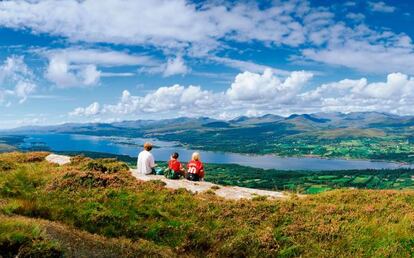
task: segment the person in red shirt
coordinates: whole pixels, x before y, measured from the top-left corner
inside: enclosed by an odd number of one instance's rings
[[[200,159],[200,155],[198,152],[194,152],[192,155],[192,159],[187,165],[187,173],[186,177],[188,180],[195,181],[202,181],[204,177],[204,168],[202,163]]]
[[[179,154],[175,152],[171,156],[170,162],[169,160],[168,164],[168,168],[175,174],[171,175],[171,179],[179,179],[180,176],[184,176],[185,171],[184,170],[182,165],[178,159],[179,155]]]

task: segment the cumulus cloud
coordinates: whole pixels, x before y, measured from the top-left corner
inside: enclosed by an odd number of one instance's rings
[[[234,82],[232,83],[230,88],[227,90],[227,94],[231,100],[238,101],[261,102],[275,101],[282,102],[287,102],[298,93],[303,85],[312,77],[311,73],[302,71],[296,72],[292,72],[290,76],[285,79],[285,81],[281,81],[278,77],[274,76],[270,69],[266,69],[263,74],[252,73],[250,72],[245,72],[237,75]]]
[[[26,64],[23,56],[12,56],[8,57],[0,67],[0,104],[6,103],[6,107],[7,106],[11,105],[10,98],[18,99],[19,103],[23,103],[27,100],[28,96],[36,90],[35,77],[32,71]]]
[[[178,84],[166,87],[161,87],[154,91],[143,96],[133,96],[130,92],[125,90],[117,104],[112,104],[103,105],[101,109],[97,114],[110,115],[119,114],[117,115],[144,114],[155,113],[165,115],[180,115],[189,116],[202,115],[217,116],[224,112],[230,112],[241,109],[250,109],[263,107],[270,108],[287,102],[294,101],[295,96],[308,81],[312,77],[311,73],[300,71],[291,73],[287,78],[281,79],[274,75],[269,68],[262,74],[258,74],[249,72],[245,72],[238,75],[229,89],[221,92],[215,92],[204,90],[199,86],[191,85],[187,87]],[[84,114],[89,107],[85,108],[78,108],[71,112],[72,115]]]
[[[45,76],[47,79],[59,86],[62,87],[76,86],[77,83],[78,85],[78,79],[76,75],[70,71],[70,67],[68,63],[64,58],[57,57],[53,57],[49,60],[49,64],[46,71]]]
[[[313,106],[315,110],[332,111],[341,111],[345,112],[356,111],[381,111],[404,114],[413,114],[412,110],[414,101],[414,78],[400,73],[392,73],[387,76],[387,80],[383,82],[368,83],[367,78],[362,78],[358,80],[352,80],[346,79],[338,82],[321,85],[315,89],[301,94],[300,98]]]
[[[168,60],[164,71],[163,74],[166,77],[174,75],[182,74],[186,74],[189,70],[189,69],[184,62],[182,58],[182,57],[179,56],[174,59],[170,59]]]
[[[370,82],[365,78],[355,80],[347,79],[321,85],[313,89],[305,87],[312,77],[312,73],[301,71],[292,72],[288,77],[280,78],[274,75],[269,69],[262,74],[247,72],[238,74],[227,90],[219,92],[215,92],[204,90],[199,86],[190,86],[186,87],[178,84],[167,87],[162,87],[143,96],[134,96],[128,91],[124,91],[118,103],[114,104],[105,104],[101,106],[97,103],[85,108],[77,108],[70,114],[75,115],[94,114],[109,117],[120,117],[130,115],[146,115],[155,113],[160,117],[187,116],[209,116],[221,118],[231,118],[238,115],[246,115],[272,113],[283,114],[327,111],[351,112],[362,111],[381,111],[400,114],[413,114],[414,92],[414,78],[401,73],[392,73],[388,75],[386,80],[382,82]]]
[[[123,114],[158,113],[183,114],[196,115],[204,114],[213,108],[213,107],[218,108],[224,104],[222,94],[217,94],[210,91],[203,90],[198,86],[192,86],[185,87],[177,84],[169,87],[161,87],[155,91],[143,96],[132,96],[128,90],[123,91],[120,101],[114,105],[105,105],[102,109],[102,113],[107,114]]]
[[[138,69],[138,72],[142,73],[151,74],[160,74],[164,77],[167,77],[175,75],[184,75],[190,72],[191,68],[187,66],[183,57],[179,55],[177,56],[168,58],[166,62],[164,63],[152,66],[148,66],[142,67]]]
[[[396,7],[388,5],[385,3],[381,1],[377,2],[368,1],[368,3],[367,3],[370,10],[375,12],[392,13],[396,10]]]
[[[99,114],[100,110],[100,104],[97,102],[95,102],[90,105],[84,108],[80,107],[77,108],[68,114],[71,116],[93,116]]]

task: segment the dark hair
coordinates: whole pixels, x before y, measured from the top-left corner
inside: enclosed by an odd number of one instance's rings
[[[177,159],[179,156],[180,155],[176,152],[175,152],[172,154],[172,158]]]

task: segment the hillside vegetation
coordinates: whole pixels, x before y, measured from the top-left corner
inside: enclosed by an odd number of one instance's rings
[[[159,181],[143,182],[135,180],[130,174],[126,165],[114,159],[94,159],[74,157],[71,164],[63,166],[51,165],[43,160],[47,153],[15,153],[0,154],[0,257],[61,257],[140,257],[144,256],[159,257],[244,257],[292,257],[296,256],[311,257],[393,257],[411,257],[414,253],[414,192],[407,190],[402,191],[388,190],[340,190],[299,198],[294,195],[288,200],[272,201],[260,198],[250,201],[226,201],[215,196],[213,190],[204,194],[192,194],[185,190],[168,190]]]

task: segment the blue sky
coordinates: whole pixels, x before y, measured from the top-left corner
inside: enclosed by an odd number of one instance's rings
[[[125,0],[80,0],[0,1],[0,122],[0,129],[33,124],[52,124],[68,122],[105,122],[134,119],[155,119],[183,116],[206,116],[227,119],[242,115],[280,114],[326,112],[382,111],[404,115],[414,113],[414,46],[412,42],[414,31],[414,7],[410,1],[301,1],[297,0],[253,1],[211,1],[157,0],[147,1]]]

